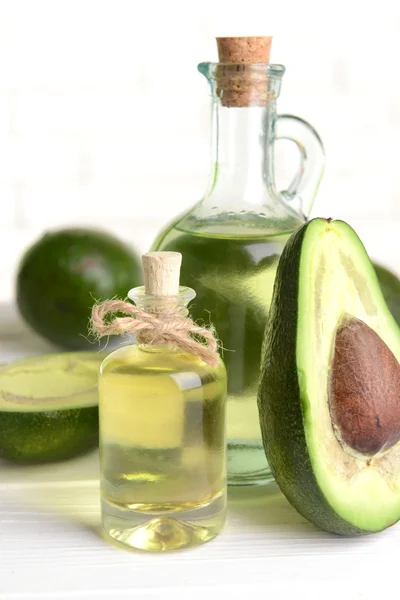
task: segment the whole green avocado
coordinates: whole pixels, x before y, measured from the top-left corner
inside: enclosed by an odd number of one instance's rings
[[[25,321],[39,334],[61,347],[69,349],[81,349],[93,347],[88,331],[91,309],[95,301],[104,300],[116,297],[125,297],[130,289],[142,283],[142,272],[138,256],[132,249],[115,237],[105,232],[82,228],[70,228],[46,233],[25,253],[19,265],[16,280],[16,295],[18,308]]]

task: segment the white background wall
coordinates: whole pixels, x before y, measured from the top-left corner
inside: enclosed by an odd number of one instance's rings
[[[191,2],[187,0],[146,1],[122,0],[0,0],[0,276],[3,293],[11,294],[13,271],[24,247],[46,228],[79,223],[101,226],[116,231],[144,251],[162,223],[200,198],[206,184],[209,166],[209,99],[206,83],[196,69],[198,61],[217,59],[215,35],[274,35],[271,61],[287,65],[278,110],[297,114],[313,123],[323,139],[327,156],[325,175],[313,214],[347,219],[362,234],[373,256],[400,270],[397,254],[398,243],[400,168],[399,136],[400,132],[400,4],[394,0],[371,3],[353,0],[324,3],[317,0],[281,0],[277,2],[251,0],[241,3],[225,0]],[[294,165],[285,159],[282,146],[279,155],[284,172]]]

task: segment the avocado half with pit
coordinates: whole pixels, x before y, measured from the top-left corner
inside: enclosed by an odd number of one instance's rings
[[[316,218],[305,225],[290,238],[280,259],[263,350],[262,374],[258,397],[261,427],[267,458],[277,482],[285,496],[302,515],[322,529],[344,535],[363,534],[383,530],[400,519],[400,335],[400,331],[385,302],[373,267],[362,243],[352,228],[344,222]]]

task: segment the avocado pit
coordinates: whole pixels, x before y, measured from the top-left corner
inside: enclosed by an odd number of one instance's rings
[[[329,407],[333,428],[337,439],[359,453],[370,456],[389,449],[400,440],[400,365],[393,353],[375,331],[362,321],[354,317],[348,317],[342,322],[336,333],[331,370],[329,398]]]

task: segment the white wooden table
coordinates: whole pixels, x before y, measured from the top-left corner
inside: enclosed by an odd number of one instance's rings
[[[302,598],[309,600],[343,600],[389,598],[400,599],[400,525],[380,534],[359,538],[345,539],[321,532],[305,521],[287,502],[276,487],[237,488],[229,490],[229,514],[225,530],[216,540],[195,549],[166,554],[148,554],[136,551],[125,551],[111,545],[103,539],[100,524],[97,452],[74,460],[47,466],[19,467],[0,462],[0,598],[15,600],[161,599],[166,600],[253,599],[268,600]],[[48,351],[50,347],[28,331],[10,309],[0,306],[0,363],[20,356]]]

